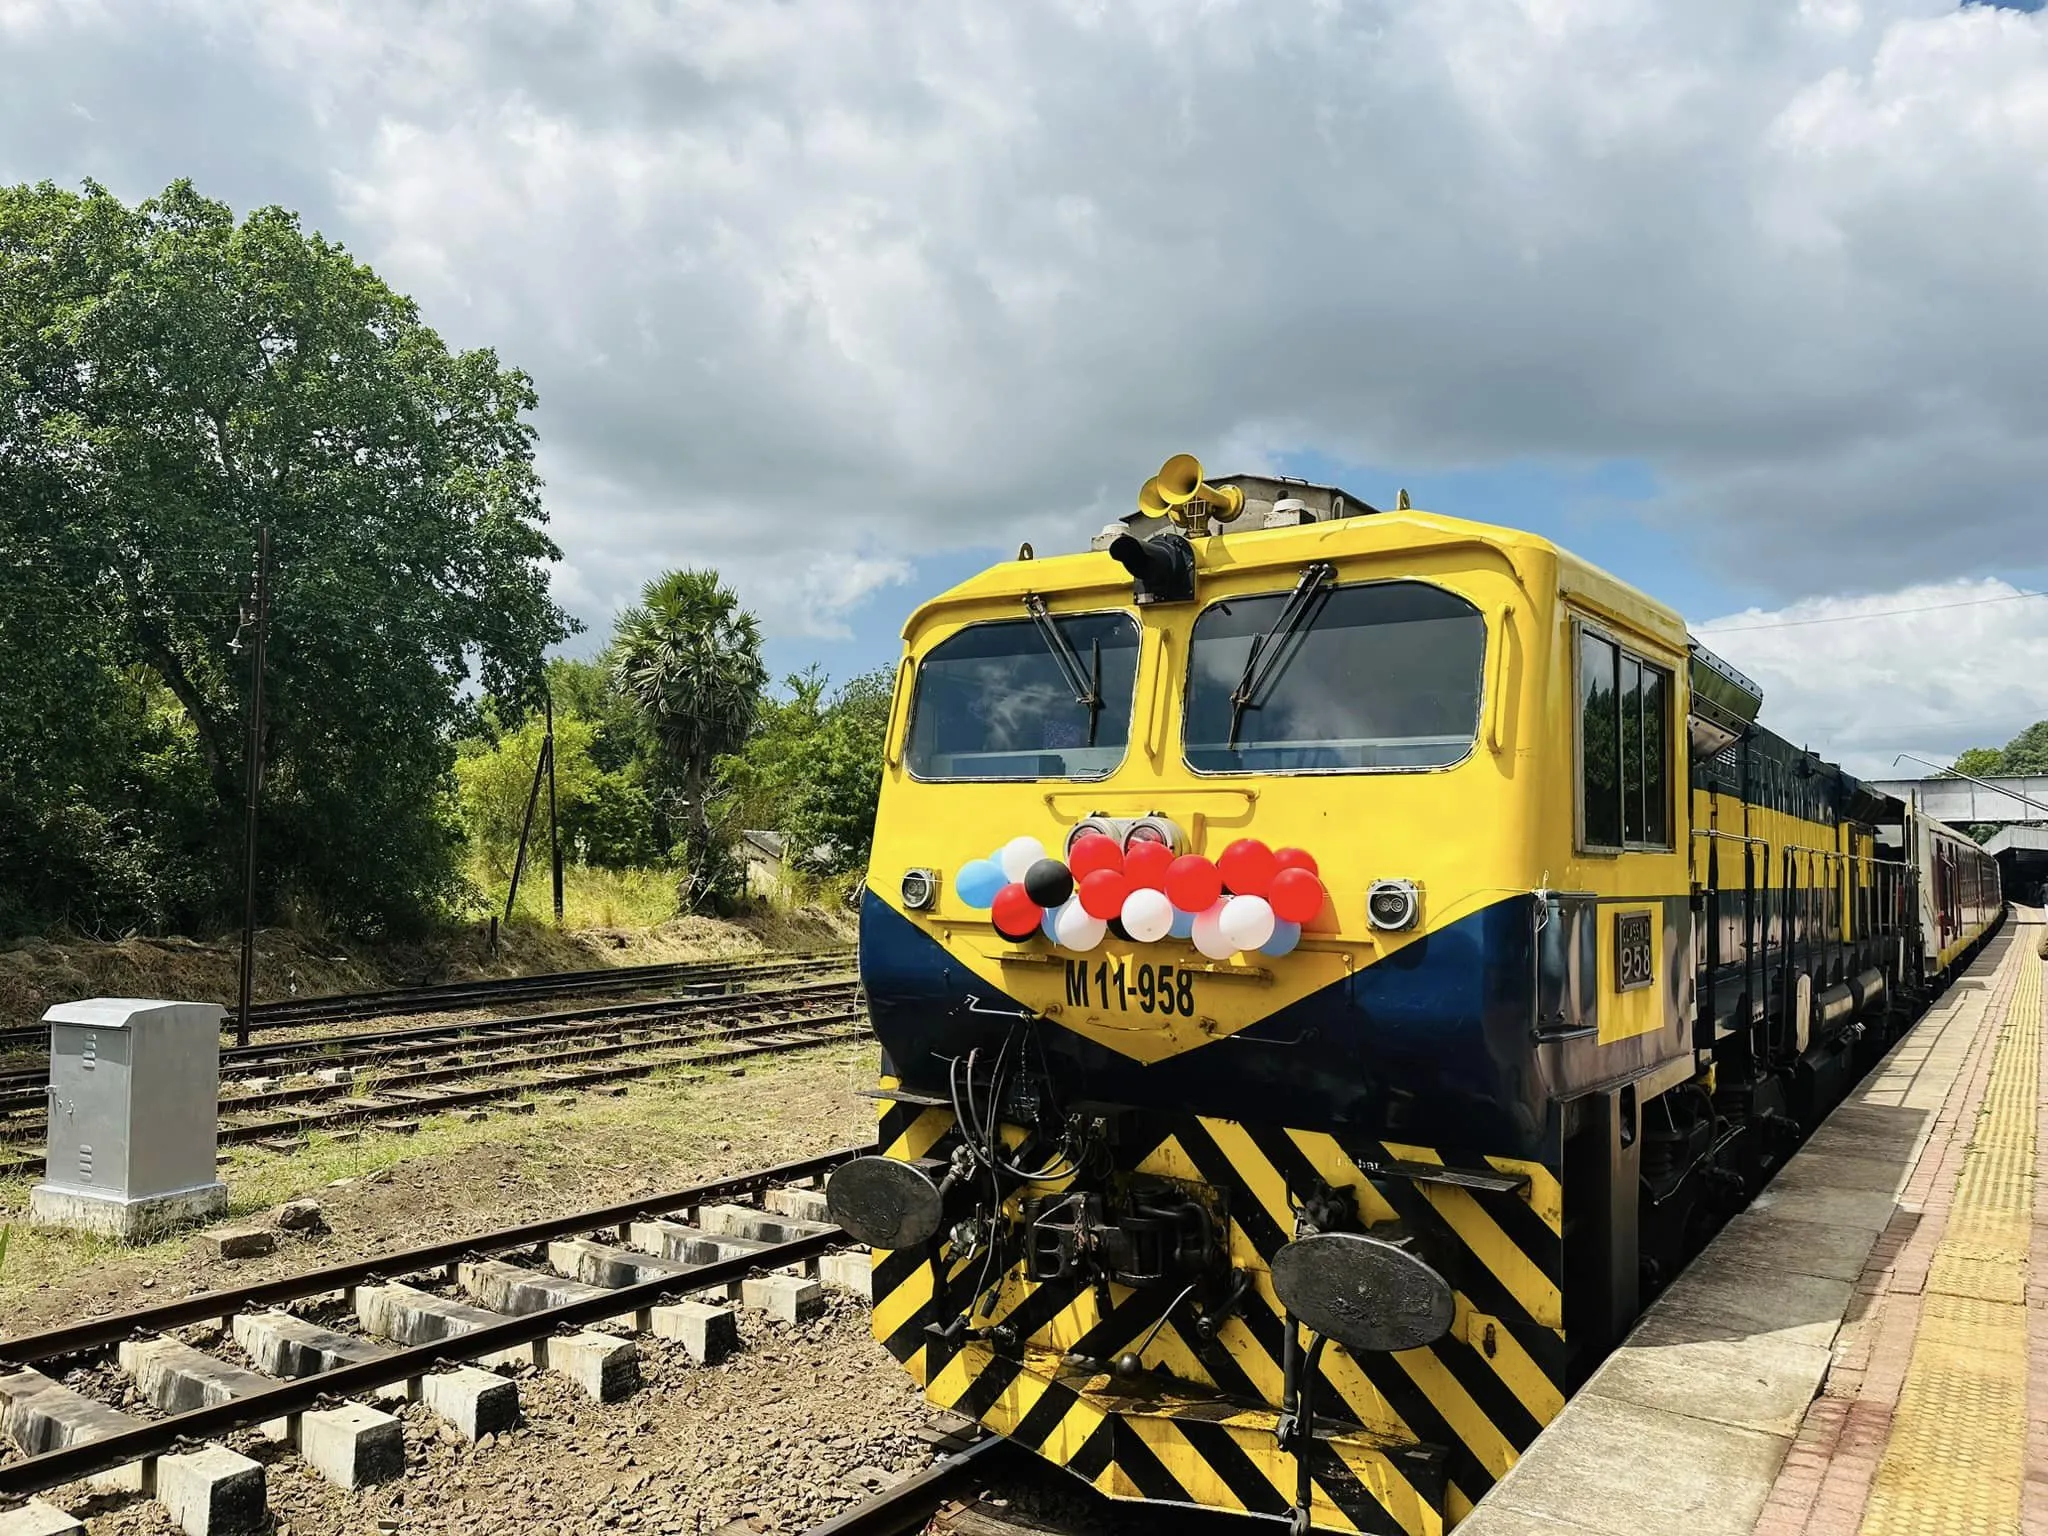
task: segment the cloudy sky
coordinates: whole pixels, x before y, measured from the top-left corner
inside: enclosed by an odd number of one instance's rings
[[[1079,545],[1169,452],[1334,479],[1366,497],[1535,527],[1668,599],[1767,688],[1770,721],[1863,770],[2005,738],[2048,711],[2048,598],[2048,474],[2048,15],[1941,0],[1031,0],[449,0],[0,0],[0,179],[98,180],[135,199],[184,174],[239,209],[280,202],[372,263],[458,345],[489,344],[536,376],[565,602],[596,627],[667,563],[716,563],[764,616],[779,669],[819,661],[838,677],[886,659],[912,602],[1031,537],[1044,549]]]

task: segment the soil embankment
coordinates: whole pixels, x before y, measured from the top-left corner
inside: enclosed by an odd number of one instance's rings
[[[497,954],[490,953],[486,925],[465,925],[416,943],[372,944],[309,935],[285,929],[258,930],[254,995],[260,1001],[489,977],[849,947],[855,935],[851,914],[810,907],[733,919],[681,918],[652,929],[564,930],[520,923],[500,932]],[[135,937],[114,941],[26,938],[0,946],[0,1026],[30,1025],[55,1003],[93,996],[142,997],[233,1003],[238,983],[239,937],[229,935],[209,941]]]

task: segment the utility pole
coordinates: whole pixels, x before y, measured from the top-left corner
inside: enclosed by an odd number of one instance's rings
[[[551,689],[543,681],[546,728],[545,752],[548,770],[548,794],[551,849],[553,914],[555,925],[560,929],[564,916],[564,869],[557,813],[555,742]]]
[[[251,661],[252,680],[246,765],[244,863],[244,904],[236,1033],[237,1047],[248,1046],[253,979],[258,841],[258,817],[263,771],[263,721],[269,599],[270,532],[266,525],[259,528],[253,600],[244,617],[244,627],[254,627]]]
[[[512,919],[518,889],[521,879],[542,780],[551,771],[552,737],[544,737],[536,762],[525,810],[505,907],[504,923],[508,928]]]

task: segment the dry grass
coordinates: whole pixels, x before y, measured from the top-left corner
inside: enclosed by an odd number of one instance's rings
[[[677,917],[677,878],[673,871],[655,868],[616,870],[570,865],[564,871],[564,929],[653,929]],[[544,859],[523,874],[513,920],[534,924],[553,924],[551,876]],[[480,869],[472,872],[472,879],[497,902],[501,902],[507,885],[503,878],[492,880]]]
[[[708,1166],[739,1172],[751,1157],[781,1155],[785,1148],[763,1137],[793,1138],[817,1151],[872,1135],[873,1109],[859,1093],[874,1082],[875,1054],[872,1041],[857,1039],[807,1052],[751,1059],[741,1077],[686,1066],[638,1080],[619,1098],[578,1093],[565,1105],[543,1087],[530,1096],[536,1111],[527,1117],[495,1112],[475,1124],[452,1115],[427,1116],[414,1135],[365,1133],[357,1140],[316,1132],[290,1153],[247,1147],[232,1148],[220,1171],[231,1196],[227,1220],[247,1218],[303,1195],[321,1196],[336,1180],[366,1180],[396,1169],[415,1169],[432,1184],[435,1168],[487,1149],[539,1186],[573,1189],[579,1180],[614,1177],[640,1188],[688,1182]],[[185,1235],[130,1249],[105,1239],[27,1227],[28,1179],[0,1181],[0,1227],[13,1226],[11,1245],[0,1273],[0,1335],[17,1330],[11,1319],[27,1291],[104,1278],[113,1283],[182,1272],[196,1254]],[[439,1237],[496,1224],[501,1214],[480,1202],[472,1219]],[[442,1196],[460,1207],[470,1196],[458,1179]],[[425,1241],[438,1234],[398,1230],[392,1241]]]
[[[381,945],[321,939],[281,928],[258,933],[255,994],[259,1001],[462,979],[851,946],[855,934],[852,916],[838,909],[802,909],[746,915],[733,920],[686,916],[648,926],[597,924],[556,930],[549,921],[517,921],[501,934],[498,954],[489,953],[485,924],[457,926],[421,943]],[[25,939],[0,947],[0,1024],[31,1024],[52,1004],[87,997],[161,997],[231,1003],[237,990],[239,941],[231,936],[204,943],[182,938],[132,938],[116,941]],[[662,877],[645,872],[620,879],[609,897],[602,881],[582,889],[590,908],[571,911],[579,920],[603,915],[607,898],[616,917],[639,917],[658,904],[648,894]],[[543,873],[532,890],[545,913],[550,896]]]

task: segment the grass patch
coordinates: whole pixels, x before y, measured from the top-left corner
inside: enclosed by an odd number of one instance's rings
[[[522,1097],[536,1101],[535,1113],[518,1117],[486,1105],[487,1119],[473,1123],[451,1114],[427,1116],[412,1136],[385,1135],[366,1127],[359,1140],[315,1131],[291,1152],[235,1146],[219,1172],[229,1189],[228,1221],[245,1218],[301,1196],[319,1197],[337,1179],[362,1179],[405,1164],[434,1164],[486,1145],[512,1154],[524,1174],[544,1184],[554,1174],[609,1169],[636,1182],[706,1165],[741,1172],[775,1114],[763,1104],[797,1103],[821,1123],[809,1146],[855,1142],[872,1133],[872,1108],[862,1102],[832,1121],[832,1110],[819,1114],[820,1101],[843,1101],[874,1082],[873,1042],[858,1038],[794,1055],[751,1058],[742,1079],[682,1064],[631,1083],[628,1094],[615,1098],[580,1092],[563,1105],[542,1085]],[[108,1239],[30,1228],[25,1218],[31,1179],[0,1180],[0,1227],[14,1226],[11,1248],[0,1271],[0,1333],[15,1331],[7,1326],[8,1298],[43,1283],[57,1283],[103,1266],[139,1275],[172,1267],[183,1253],[190,1236],[182,1233],[145,1246],[128,1247]],[[488,1213],[443,1235],[500,1223]]]
[[[677,917],[677,873],[663,868],[607,869],[569,864],[564,869],[564,927],[571,929],[605,928],[610,929],[654,928]],[[536,924],[553,923],[552,886],[544,848],[538,860],[529,864],[522,877],[513,919]],[[500,913],[510,874],[478,867],[471,877]]]

